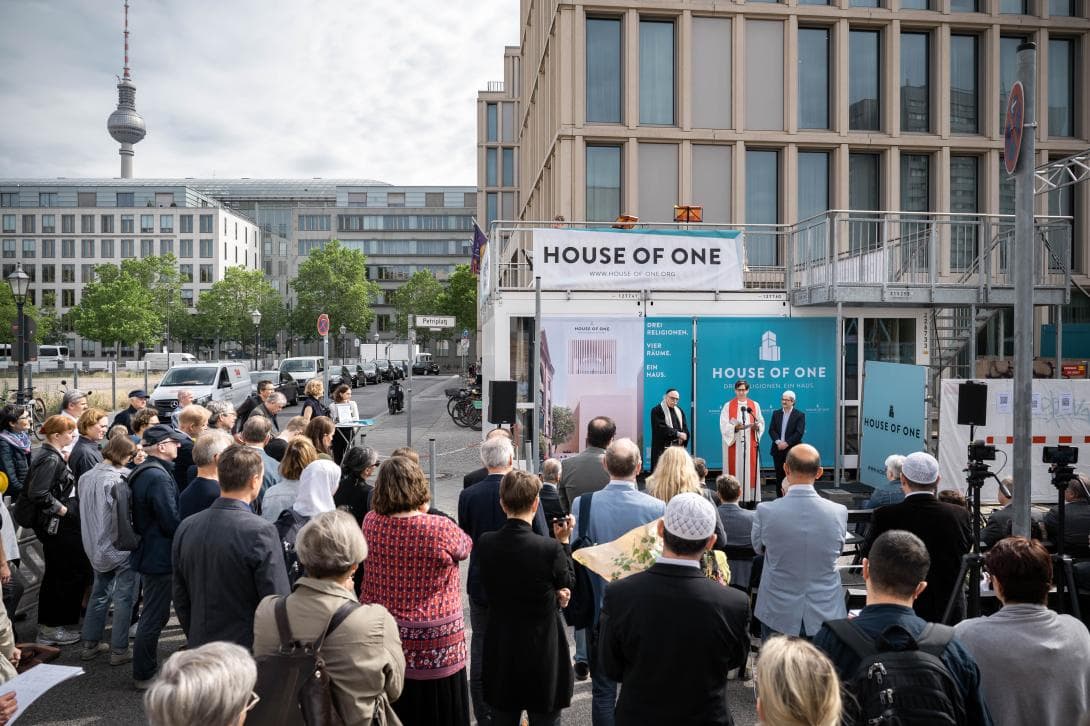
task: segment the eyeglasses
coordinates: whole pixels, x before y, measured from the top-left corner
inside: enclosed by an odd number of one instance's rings
[[[253,710],[261,699],[257,693],[252,691],[249,699],[245,708],[245,712],[249,712]]]

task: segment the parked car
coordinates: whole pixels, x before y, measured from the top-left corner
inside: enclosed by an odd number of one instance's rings
[[[367,383],[378,383],[380,379],[380,374],[379,369],[375,361],[371,360],[361,362],[360,367],[362,369]]]
[[[196,404],[203,405],[213,400],[223,400],[231,402],[237,409],[251,393],[252,386],[245,367],[237,363],[221,362],[174,366],[169,370],[150,396],[150,402],[158,411],[161,416],[169,416],[178,406],[178,392],[184,389],[192,393]]]
[[[250,373],[250,379],[255,393],[258,382],[265,380],[273,381],[275,384],[275,390],[285,396],[289,405],[296,405],[299,398],[300,385],[289,373],[275,370],[267,370],[263,371],[255,371]]]
[[[389,359],[377,359],[375,362],[382,380],[387,381],[395,380],[401,377],[397,374],[397,369]]]
[[[353,376],[353,383],[354,387],[365,387],[367,384],[367,374],[363,364],[356,364],[348,366]]]
[[[279,367],[280,371],[288,373],[298,382],[305,386],[306,381],[316,377],[321,378],[324,371],[324,359],[319,356],[284,358]]]
[[[404,378],[408,376],[410,368],[410,364],[409,361],[402,359],[391,360],[391,362],[398,370],[400,372],[399,377]]]
[[[431,354],[427,353],[422,353],[417,356],[413,364],[412,369],[414,375],[439,375],[440,371],[438,364],[432,360]]]
[[[347,384],[350,388],[354,388],[354,377],[352,372],[347,366],[339,365],[331,365],[329,368],[329,388],[331,393],[333,388],[342,383]]]

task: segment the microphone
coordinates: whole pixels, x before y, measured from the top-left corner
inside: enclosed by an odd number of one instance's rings
[[[741,408],[741,412],[752,413],[752,409],[750,407],[746,406],[742,406]]]

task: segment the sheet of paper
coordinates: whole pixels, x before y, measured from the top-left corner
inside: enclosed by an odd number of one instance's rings
[[[1060,415],[1072,415],[1074,407],[1073,404],[1073,393],[1069,391],[1064,391],[1059,394],[1059,411]]]
[[[341,423],[351,423],[352,420],[351,415],[351,405],[348,403],[340,403],[335,405],[337,421]]]
[[[16,692],[17,709],[8,723],[14,723],[25,711],[32,704],[45,693],[57,685],[69,679],[84,674],[83,669],[79,667],[42,664],[26,671],[0,686],[0,695],[12,692]]]
[[[1004,414],[1011,414],[1011,392],[1007,391],[1001,391],[997,393],[996,407],[997,413]]]
[[[1041,412],[1041,393],[1032,393],[1031,415],[1039,415]]]

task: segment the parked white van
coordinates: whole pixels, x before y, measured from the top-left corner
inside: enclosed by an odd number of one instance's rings
[[[319,356],[308,356],[304,357],[285,358],[280,365],[279,370],[292,376],[294,379],[302,384],[311,379],[317,377],[321,377],[324,372],[324,359]]]
[[[43,344],[38,346],[38,360],[44,362],[54,362],[59,365],[64,366],[68,364],[69,352],[68,347],[64,345]]]
[[[210,362],[175,366],[169,370],[151,394],[151,402],[162,416],[169,416],[178,406],[178,393],[182,390],[188,390],[194,395],[194,403],[203,405],[211,401],[230,401],[237,409],[250,394],[251,386],[247,366],[238,362]]]
[[[179,365],[185,365],[194,364],[199,362],[196,357],[191,354],[178,352],[172,353],[151,352],[144,355],[144,359],[148,366],[148,370],[164,370]]]

